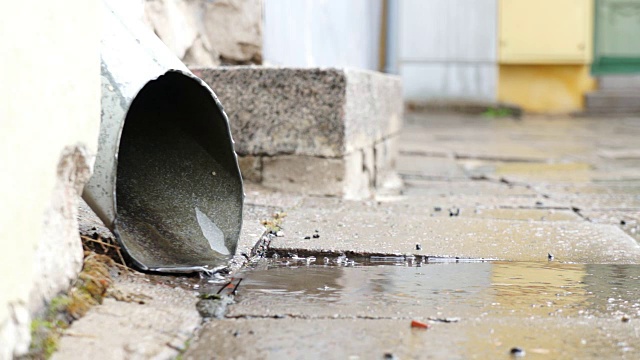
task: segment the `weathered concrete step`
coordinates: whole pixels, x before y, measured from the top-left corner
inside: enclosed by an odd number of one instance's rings
[[[398,77],[369,71],[332,68],[322,69],[318,68],[304,69],[241,66],[237,67],[205,68],[191,69],[194,73],[210,85],[216,92],[230,120],[238,155],[299,155],[333,157],[342,156],[398,133],[402,124],[402,108],[401,85]]]
[[[393,172],[397,152],[395,147],[396,139],[402,125],[403,107],[400,78],[370,71],[330,68],[302,69],[240,66],[242,67],[192,69],[194,73],[210,85],[216,92],[229,118],[237,152],[241,158],[241,169],[245,178],[281,190],[300,190],[309,189],[318,194],[360,198],[369,196],[373,189],[395,178]]]

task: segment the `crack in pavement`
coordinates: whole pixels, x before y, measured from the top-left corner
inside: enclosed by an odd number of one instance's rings
[[[322,315],[318,316],[314,315],[292,314],[257,315],[252,315],[243,314],[239,315],[228,315],[223,318],[226,319],[234,320],[243,319],[277,319],[275,320],[284,319],[293,319],[316,320],[397,320],[424,320],[432,322],[447,323],[456,323],[461,321],[461,318],[457,317],[449,317],[445,318],[439,317],[423,316],[411,317],[397,316],[399,317],[387,316],[355,315],[337,315],[328,316]]]

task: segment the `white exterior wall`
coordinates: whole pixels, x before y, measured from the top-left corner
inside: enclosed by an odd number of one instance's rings
[[[497,66],[497,0],[397,0],[398,12],[398,20],[397,69],[402,78],[405,99],[417,101],[432,100],[496,100]]]
[[[354,67],[378,71],[381,20],[382,14],[382,0],[264,0],[264,46],[263,51],[265,64],[270,65],[298,67]]]
[[[97,0],[24,1],[4,1],[0,3],[0,110],[0,253],[0,359],[7,359],[18,353],[28,350],[31,313],[43,304],[45,298],[67,286],[81,266],[82,250],[76,225],[74,238],[68,238],[76,219],[74,215],[76,171],[88,173],[88,159],[81,154],[95,153],[100,119],[99,4]],[[60,163],[66,148],[68,157]]]

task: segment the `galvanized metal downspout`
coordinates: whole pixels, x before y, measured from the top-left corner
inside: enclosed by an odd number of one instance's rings
[[[145,270],[172,272],[205,271],[225,263],[235,252],[242,222],[243,188],[227,117],[213,91],[182,64],[151,31],[138,21],[129,18],[103,1],[103,33],[101,46],[102,114],[98,153],[96,157],[94,173],[84,190],[83,197],[105,224],[115,233],[124,249],[136,265]]]

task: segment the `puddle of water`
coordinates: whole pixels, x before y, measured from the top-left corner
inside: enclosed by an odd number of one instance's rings
[[[509,358],[509,348],[519,346],[527,350],[527,358],[565,358],[636,357],[640,332],[637,322],[640,318],[640,265],[587,265],[583,264],[490,262],[466,263],[417,263],[401,258],[385,258],[356,261],[354,265],[336,265],[336,259],[330,259],[325,266],[320,258],[315,265],[299,259],[284,259],[260,269],[245,271],[235,305],[231,306],[226,317],[245,319],[254,317],[283,319],[279,333],[269,335],[270,347],[255,351],[274,355],[273,346],[289,354],[306,345],[305,333],[314,341],[308,344],[322,352],[323,346],[332,343],[340,348],[338,354],[372,354],[379,347],[394,348],[394,342],[416,348],[395,347],[400,352],[413,354],[417,351],[443,358]],[[242,322],[215,325],[225,327],[246,327],[246,331],[261,331],[265,320],[246,320]],[[407,325],[412,318],[432,324],[427,336],[409,330]],[[358,346],[338,338],[351,336],[349,332],[365,333],[369,345]],[[242,338],[237,340],[236,349],[242,348]]]
[[[349,308],[361,306],[370,308],[378,304],[385,304],[389,313],[410,311],[414,305],[422,309],[431,309],[454,316],[483,316],[489,312],[493,315],[544,316],[557,316],[640,317],[640,289],[636,286],[640,279],[640,265],[595,265],[551,263],[521,263],[493,262],[489,263],[429,264],[415,266],[401,258],[382,258],[365,263],[372,266],[334,266],[306,265],[303,261],[285,266],[274,265],[266,270],[245,272],[241,292],[241,299],[252,302],[269,303],[271,299],[262,294],[278,294],[279,299],[286,298],[301,306],[319,306],[325,303]],[[271,312],[278,308],[277,304],[271,305]],[[282,313],[288,313],[287,308],[282,308]]]

